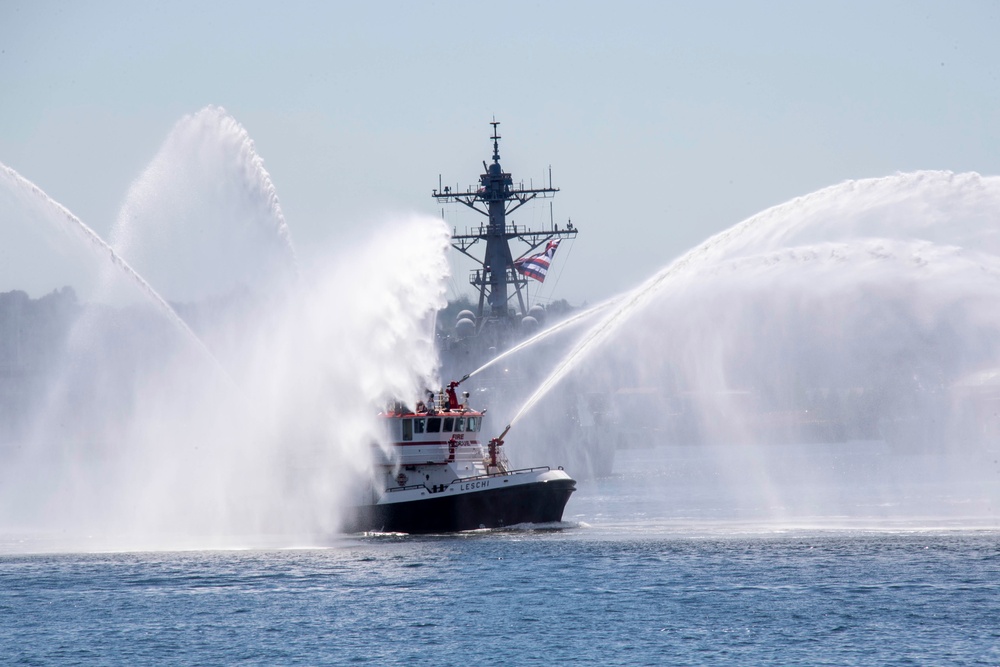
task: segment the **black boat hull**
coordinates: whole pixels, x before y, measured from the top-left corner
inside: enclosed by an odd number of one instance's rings
[[[525,523],[549,523],[561,521],[564,509],[575,488],[575,481],[571,479],[556,479],[472,492],[453,494],[436,494],[418,500],[354,507],[345,525],[345,532],[363,532],[374,531],[416,534],[456,532],[484,528],[497,528]]]

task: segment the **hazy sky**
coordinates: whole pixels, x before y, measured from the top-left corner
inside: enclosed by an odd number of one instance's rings
[[[550,164],[560,193],[553,202],[557,222],[571,218],[582,234],[558,254],[543,295],[590,303],[634,285],[698,242],[769,206],[841,181],[923,168],[1000,174],[1000,2],[503,2],[352,3],[54,2],[0,0],[0,160],[37,184],[104,236],[109,233],[131,183],[151,160],[176,120],[209,104],[222,105],[246,127],[270,172],[300,256],[341,237],[355,237],[391,215],[413,212],[441,214],[430,194],[442,173],[445,183],[473,184],[490,152],[488,121],[501,120],[502,164],[517,179],[541,181]],[[548,220],[548,208],[513,215],[516,223]],[[451,223],[477,226],[480,219],[462,214]],[[454,284],[467,291],[463,267]]]

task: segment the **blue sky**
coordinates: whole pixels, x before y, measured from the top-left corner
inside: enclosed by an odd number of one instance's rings
[[[109,232],[128,189],[180,117],[210,104],[222,105],[247,128],[273,179],[299,254],[368,233],[374,223],[397,214],[441,212],[429,195],[441,173],[446,183],[471,184],[489,155],[489,120],[501,120],[503,165],[518,179],[541,181],[550,164],[560,193],[553,202],[557,222],[570,217],[582,233],[572,246],[560,251],[543,295],[590,303],[634,285],[700,241],[770,206],[844,180],[926,168],[1000,174],[1000,2],[827,2],[655,2],[363,3],[27,2],[0,2],[0,160],[34,182],[103,235]],[[549,217],[547,208],[520,218],[525,223]],[[479,223],[468,215],[448,220],[459,225]],[[463,289],[464,268],[460,267],[455,289]]]

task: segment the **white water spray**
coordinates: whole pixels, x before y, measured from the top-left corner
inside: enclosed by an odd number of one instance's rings
[[[51,219],[57,221],[65,232],[83,241],[86,247],[99,262],[109,261],[118,272],[125,274],[142,295],[156,306],[164,316],[186,336],[190,342],[203,351],[212,359],[212,356],[182,318],[181,319],[170,304],[109,245],[100,236],[62,205],[50,197],[40,188],[9,167],[0,163],[0,172],[12,189],[21,193],[26,202],[39,203],[51,212]]]
[[[676,291],[696,280],[689,274],[714,270],[718,262],[783,248],[790,257],[818,259],[817,251],[807,247],[798,253],[790,248],[808,241],[847,239],[869,245],[868,255],[876,256],[889,241],[879,241],[880,235],[919,239],[933,256],[933,241],[954,244],[951,248],[967,247],[976,258],[974,265],[985,271],[994,259],[990,254],[1000,254],[1000,235],[994,221],[998,214],[997,179],[983,179],[976,174],[955,175],[942,172],[921,172],[880,179],[847,182],[765,211],[709,239],[670,264],[634,290],[617,300],[615,308],[599,323],[587,331],[516,414],[513,423],[529,410],[583,359],[653,301],[661,290],[671,287]],[[850,271],[848,245],[839,252],[830,248],[830,259]],[[929,264],[929,259],[914,253],[911,260],[920,265]],[[781,261],[773,256],[759,261],[765,265]],[[969,280],[969,288],[976,288],[975,281]],[[743,277],[734,273],[732,279],[738,281]],[[947,252],[952,258],[960,253]]]
[[[715,498],[770,517],[837,514],[873,518],[931,516],[988,517],[997,501],[995,444],[1000,434],[998,418],[1000,331],[1000,178],[940,172],[922,172],[841,184],[769,209],[704,242],[622,298],[594,327],[584,333],[516,413],[512,422],[527,418],[559,382],[570,379],[613,406],[618,416],[609,434],[632,447],[701,444],[699,456],[709,456],[714,470],[707,479]]]
[[[174,302],[228,296],[244,290],[284,289],[284,282],[293,281],[299,269],[291,238],[274,185],[246,129],[221,107],[209,106],[178,121],[147,168],[132,184],[111,235],[114,247]]]
[[[472,378],[503,360],[527,348],[534,346],[548,338],[584,321],[606,308],[614,304],[616,300],[612,299],[586,309],[561,321],[501,353],[470,373],[465,376],[463,380]]]
[[[444,305],[448,232],[440,220],[411,217],[376,224],[370,241],[327,249],[326,260],[299,280],[289,280],[290,241],[275,226],[276,199],[246,186],[247,174],[260,175],[255,155],[243,150],[232,160],[233,126],[217,111],[200,126],[199,151],[165,149],[135,185],[119,219],[122,251],[162,279],[167,297],[187,300],[178,309],[225,364],[239,388],[220,383],[203,359],[175,343],[160,324],[140,310],[88,302],[59,310],[54,319],[70,332],[31,343],[51,361],[31,367],[35,352],[19,356],[30,381],[13,387],[35,427],[14,432],[15,440],[1,443],[5,462],[0,481],[0,530],[9,533],[42,531],[60,536],[60,548],[165,548],[307,543],[328,538],[334,531],[352,485],[369,474],[371,448],[384,438],[376,412],[387,399],[415,400],[436,368],[431,327],[434,312]],[[195,212],[206,197],[178,184],[171,174],[196,172],[200,162],[224,167],[203,176],[215,183],[210,221],[225,233],[188,234],[187,219],[172,216],[178,209]],[[252,278],[225,255],[241,249],[260,262]],[[49,306],[43,301],[25,303],[18,312],[33,313]],[[173,280],[190,269],[198,281]],[[213,256],[226,267],[212,267]]]

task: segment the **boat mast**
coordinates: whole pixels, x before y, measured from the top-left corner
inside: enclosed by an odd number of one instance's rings
[[[527,315],[526,292],[527,279],[516,271],[510,242],[515,239],[527,244],[527,248],[519,257],[524,257],[553,238],[576,238],[577,231],[570,222],[564,230],[550,221],[550,229],[535,231],[523,225],[507,225],[507,216],[531,200],[538,198],[551,198],[559,189],[552,187],[550,170],[548,187],[536,188],[525,188],[523,182],[515,186],[511,174],[503,171],[500,164],[498,123],[495,119],[491,122],[493,147],[492,164],[483,163],[484,172],[480,177],[478,189],[456,192],[447,187],[433,190],[432,196],[440,203],[457,202],[465,205],[486,217],[488,222],[470,233],[452,235],[451,246],[481,266],[470,275],[470,284],[479,291],[477,321],[480,332],[489,321],[509,326],[512,322],[512,310],[507,303],[516,295],[521,315]],[[482,259],[471,255],[470,248],[480,241],[485,241],[485,252]]]

